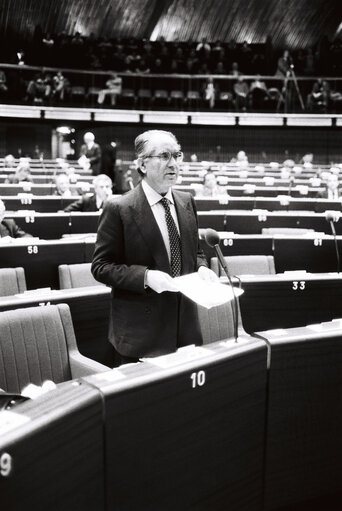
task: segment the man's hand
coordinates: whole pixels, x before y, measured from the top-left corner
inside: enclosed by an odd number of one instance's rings
[[[158,293],[161,293],[165,291],[176,292],[178,291],[173,282],[172,277],[168,274],[164,272],[157,270],[147,270],[146,275],[145,284],[152,289]]]
[[[214,271],[205,266],[200,266],[198,270],[198,273],[201,278],[205,281],[207,282],[211,282],[215,283],[219,282],[219,278]]]

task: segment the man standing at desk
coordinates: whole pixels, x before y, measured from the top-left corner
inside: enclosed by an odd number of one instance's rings
[[[101,149],[99,145],[95,141],[95,137],[93,133],[87,132],[84,136],[84,143],[81,147],[79,161],[80,165],[85,166],[86,163],[90,165],[93,175],[98,175],[101,171]]]
[[[138,168],[143,180],[137,187],[121,197],[108,200],[100,218],[92,267],[93,276],[99,281],[112,287],[112,304],[109,340],[115,346],[117,363],[136,361],[142,357],[156,356],[172,352],[184,345],[202,343],[197,313],[197,306],[177,291],[171,278],[197,271],[206,280],[217,280],[216,275],[209,269],[204,255],[199,247],[197,218],[194,201],[191,194],[170,190],[176,182],[183,155],[175,136],[168,131],[152,130],[143,133],[135,139]]]

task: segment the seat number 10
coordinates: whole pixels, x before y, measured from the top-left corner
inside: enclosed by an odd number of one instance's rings
[[[206,378],[205,371],[201,370],[197,372],[193,372],[190,377],[192,382],[192,388],[200,387],[204,385],[205,383]]]

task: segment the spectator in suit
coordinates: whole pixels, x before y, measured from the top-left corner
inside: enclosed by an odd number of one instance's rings
[[[93,212],[101,210],[105,201],[112,195],[112,181],[106,174],[100,174],[93,179],[94,190],[94,194],[90,196],[84,196],[80,199],[67,206],[63,211],[69,212],[76,211],[89,212]]]
[[[196,305],[184,296],[178,293],[172,277],[197,272],[203,280],[217,281],[217,277],[207,266],[207,261],[199,245],[197,216],[194,200],[189,193],[172,190],[172,186],[176,184],[180,164],[183,157],[178,141],[172,133],[160,130],[150,130],[139,135],[135,141],[137,165],[143,181],[124,196],[107,201],[100,219],[92,267],[93,276],[100,282],[112,287],[112,306],[109,339],[114,346],[118,363],[133,362],[144,356],[157,356],[175,351],[178,347],[190,344],[202,344]]]
[[[5,218],[4,219],[6,210],[4,202],[0,198],[0,238],[14,238],[31,237],[31,235],[22,230],[16,223],[13,219]]]
[[[99,145],[95,141],[95,137],[93,133],[87,132],[84,136],[84,143],[81,147],[80,153],[80,157],[79,161],[82,166],[86,166],[89,165],[92,170],[93,175],[99,175],[101,168],[101,149]]]
[[[205,175],[203,179],[203,185],[196,190],[196,197],[214,197],[218,196],[227,195],[227,192],[225,188],[219,185],[218,186],[216,175],[209,169]]]

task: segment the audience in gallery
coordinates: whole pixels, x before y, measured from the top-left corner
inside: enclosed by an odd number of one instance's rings
[[[122,78],[116,74],[112,72],[111,78],[106,81],[106,89],[101,89],[99,93],[97,102],[102,105],[104,101],[106,96],[110,96],[111,105],[114,106],[116,102],[116,97],[121,94],[122,90]]]
[[[16,238],[31,237],[31,235],[22,230],[16,223],[15,220],[8,218],[5,219],[6,208],[4,203],[0,198],[0,236],[1,242],[6,241],[11,241],[11,238]]]
[[[113,184],[111,180],[107,175],[103,174],[99,174],[94,178],[93,182],[94,190],[94,194],[90,195],[85,195],[80,199],[67,206],[63,211],[69,212],[76,211],[93,212],[101,210],[105,201],[112,196],[112,188]]]

